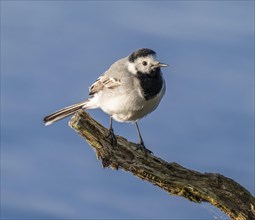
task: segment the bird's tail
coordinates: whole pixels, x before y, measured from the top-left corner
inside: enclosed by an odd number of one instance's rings
[[[57,111],[45,117],[43,120],[46,126],[51,124],[68,116],[76,112],[84,107],[88,101],[87,100],[82,102],[81,102],[64,108]]]

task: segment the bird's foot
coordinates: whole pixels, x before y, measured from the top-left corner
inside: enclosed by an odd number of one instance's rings
[[[141,141],[142,142],[138,143],[138,148],[136,149],[139,149],[146,153],[147,154],[153,154],[153,152],[149,150],[149,149],[145,147],[144,143]]]
[[[113,130],[112,128],[110,129],[109,130],[109,135],[108,133],[107,138],[109,138],[111,142],[111,145],[114,146],[117,144],[117,140]]]

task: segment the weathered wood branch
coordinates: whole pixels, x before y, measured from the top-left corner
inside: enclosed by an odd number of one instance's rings
[[[217,173],[201,173],[185,168],[175,162],[169,163],[152,155],[147,155],[142,151],[137,149],[137,144],[127,141],[124,137],[117,136],[117,145],[112,147],[109,139],[107,138],[108,130],[89,116],[89,114],[83,111],[80,111],[74,115],[69,123],[69,125],[87,141],[96,152],[97,158],[101,160],[103,167],[110,167],[114,169],[122,169],[130,172],[134,175],[155,185],[163,189],[173,195],[181,196],[197,203],[204,202],[208,202],[217,207],[227,214],[231,218],[237,220],[250,220],[255,219],[255,198],[244,188],[235,181]]]

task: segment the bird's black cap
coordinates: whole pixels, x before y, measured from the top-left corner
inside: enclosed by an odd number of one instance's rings
[[[145,57],[149,55],[155,55],[156,53],[156,52],[150,49],[146,48],[141,48],[143,49],[140,49],[134,52],[129,56],[129,60],[130,62],[134,62],[137,58],[141,57]]]

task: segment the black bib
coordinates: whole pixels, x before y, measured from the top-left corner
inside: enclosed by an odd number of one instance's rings
[[[157,68],[150,73],[145,73],[137,72],[137,78],[139,79],[143,92],[143,94],[146,100],[148,100],[152,98],[158,94],[161,90],[163,85],[163,80],[160,72],[160,68]]]

